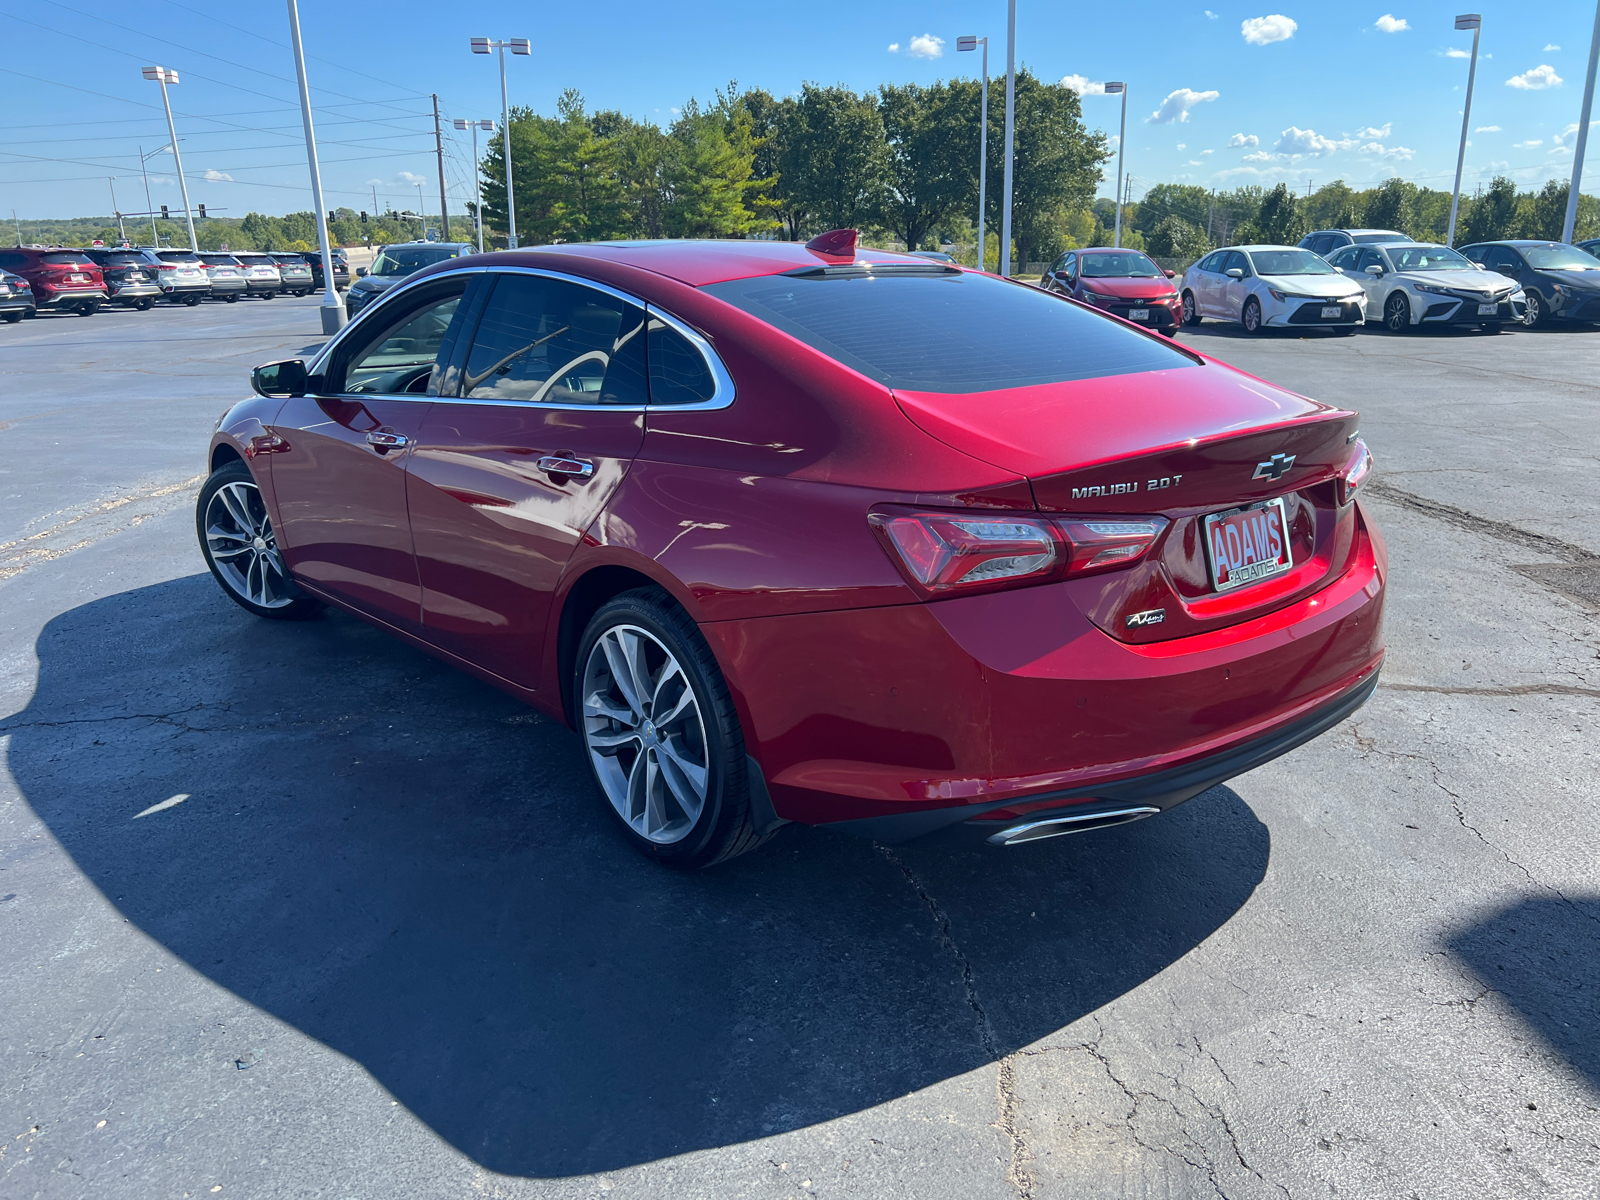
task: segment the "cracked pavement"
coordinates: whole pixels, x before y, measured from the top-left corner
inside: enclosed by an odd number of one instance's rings
[[[0,1158],[0,1195],[22,1197],[909,1197],[921,1198],[1596,1197],[1600,1192],[1600,817],[1597,813],[1600,608],[1541,570],[1600,561],[1600,332],[1553,330],[1478,336],[1248,339],[1207,324],[1187,340],[1262,377],[1359,410],[1379,468],[1371,499],[1391,552],[1388,663],[1373,700],[1329,734],[1154,821],[1002,851],[944,836],[889,848],[793,827],[757,854],[696,878],[667,875],[630,856],[592,797],[572,736],[506,698],[342,616],[290,627],[256,624],[219,595],[194,550],[189,501],[210,426],[253,364],[316,343],[315,298],[30,321],[0,335]]]

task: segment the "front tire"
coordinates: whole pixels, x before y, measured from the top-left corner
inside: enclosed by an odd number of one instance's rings
[[[1347,337],[1354,336],[1358,327],[1353,324],[1348,326],[1342,326],[1335,329],[1336,336]]]
[[[1527,291],[1526,296],[1526,314],[1523,322],[1528,327],[1535,327],[1545,322],[1549,316],[1549,311],[1543,300],[1542,296],[1536,291]]]
[[[604,605],[589,622],[576,655],[571,707],[596,784],[633,847],[663,865],[684,869],[705,868],[754,849],[766,839],[753,825],[745,743],[726,683],[697,625],[668,597],[652,587],[623,593]]]
[[[1253,335],[1261,334],[1265,328],[1260,303],[1255,297],[1251,297],[1246,300],[1241,313],[1240,322],[1246,332]]]
[[[1411,329],[1411,319],[1409,301],[1402,293],[1397,292],[1390,295],[1385,302],[1383,320],[1385,329],[1392,334],[1405,334]]]
[[[1186,290],[1182,294],[1183,325],[1192,327],[1200,325],[1202,319],[1198,311],[1194,296],[1191,291]]]
[[[322,608],[321,602],[300,592],[284,566],[264,501],[247,465],[235,459],[214,471],[200,490],[196,511],[197,533],[205,561],[225,593],[243,608],[257,616],[270,619],[290,620],[310,618]]]

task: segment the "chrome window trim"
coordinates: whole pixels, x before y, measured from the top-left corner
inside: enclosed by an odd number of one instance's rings
[[[395,296],[449,277],[483,273],[522,274],[540,276],[588,287],[642,309],[686,339],[702,356],[713,378],[714,390],[711,399],[693,404],[673,405],[662,404],[630,405],[567,404],[464,397],[423,396],[408,394],[342,393],[338,397],[419,400],[443,404],[525,408],[535,408],[543,411],[612,412],[684,412],[716,410],[731,406],[735,398],[735,386],[730,372],[709,342],[682,319],[638,297],[604,283],[548,269],[514,265],[472,265],[446,270],[422,279],[393,286],[365,305],[358,316],[321,348],[307,366],[308,374],[320,374],[340,343],[369,320],[369,314],[379,310]]]

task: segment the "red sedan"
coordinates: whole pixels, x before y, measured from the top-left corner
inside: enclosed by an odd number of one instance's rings
[[[312,357],[257,368],[256,392],[221,418],[196,516],[205,559],[230,597],[260,617],[300,618],[333,603],[567,721],[583,739],[597,786],[631,842],[664,863],[700,867],[748,850],[786,821],[823,824],[892,841],[963,822],[999,845],[1133,820],[1165,810],[1324,732],[1371,695],[1382,659],[1383,541],[1355,496],[1371,464],[1353,413],[1299,396],[1039,289],[911,256],[857,249],[849,231],[809,243],[673,242],[567,245],[451,260],[400,284]]]
[[[1138,324],[1175,336],[1181,327],[1183,316],[1181,302],[1173,281],[1174,273],[1163,269],[1141,251],[1102,247],[1068,250],[1053,263],[1040,282],[1044,288],[1093,305]]]

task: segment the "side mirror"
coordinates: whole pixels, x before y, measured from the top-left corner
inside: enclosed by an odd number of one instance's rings
[[[1176,274],[1175,271],[1168,269],[1164,270],[1165,276],[1169,279],[1175,278]]]
[[[359,267],[355,269],[357,277],[366,277],[369,273],[367,267]]]
[[[251,379],[253,390],[263,397],[282,398],[303,396],[307,389],[308,377],[304,360],[290,359],[259,366],[253,370]]]
[[[1380,265],[1371,265],[1365,268],[1365,273],[1376,277],[1384,275],[1384,268]]]
[[[1236,280],[1242,280],[1244,277],[1244,271],[1239,268],[1231,268],[1226,271],[1225,275],[1230,278]]]

